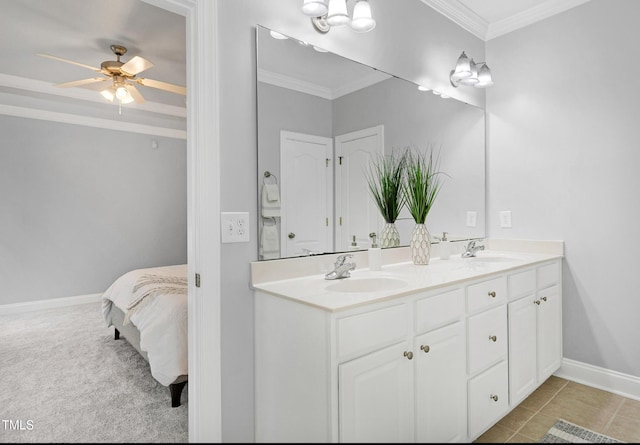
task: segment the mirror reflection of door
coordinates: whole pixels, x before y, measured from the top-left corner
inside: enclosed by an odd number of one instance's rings
[[[383,221],[379,211],[369,193],[365,172],[369,169],[369,164],[372,157],[384,153],[384,129],[383,124],[373,127],[337,136],[335,140],[336,148],[336,189],[335,193],[336,205],[336,251],[344,251],[350,248],[354,234],[359,249],[370,247],[371,241],[369,234],[374,231],[379,236]]]
[[[286,131],[281,131],[281,230],[281,257],[306,255],[333,251],[333,234],[331,228],[333,201],[333,142],[331,138]]]

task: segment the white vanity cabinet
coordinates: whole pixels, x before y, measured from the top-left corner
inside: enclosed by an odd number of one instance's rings
[[[560,258],[470,278],[414,290],[342,308],[307,303],[297,299],[281,283],[255,290],[256,442],[471,442],[487,430],[559,367],[561,355],[561,299]]]
[[[561,288],[561,262],[555,261],[522,271],[509,277],[509,301],[508,307],[509,321],[509,360],[510,404],[513,408],[532,392],[560,367],[562,356],[562,311]]]

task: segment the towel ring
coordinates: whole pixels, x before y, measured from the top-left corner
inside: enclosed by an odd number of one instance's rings
[[[277,226],[277,222],[275,217],[263,217],[263,224],[267,222],[265,221],[271,220],[275,226],[276,224]]]
[[[272,177],[273,177],[274,181],[274,182],[276,185],[278,181],[276,176],[270,172],[269,171],[265,171],[264,173],[263,184],[266,184],[266,179]]]

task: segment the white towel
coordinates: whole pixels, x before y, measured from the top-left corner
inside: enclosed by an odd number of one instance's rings
[[[259,253],[262,259],[276,259],[280,257],[279,244],[279,233],[276,225],[263,225],[260,235],[260,240]]]
[[[262,191],[262,217],[280,217],[280,196],[278,186],[277,184],[264,184]]]

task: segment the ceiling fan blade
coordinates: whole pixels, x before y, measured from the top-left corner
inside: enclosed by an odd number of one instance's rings
[[[128,84],[124,85],[129,92],[131,96],[136,103],[141,103],[145,102],[145,100],[141,94],[134,85]]]
[[[154,66],[154,64],[147,60],[139,56],[135,56],[130,60],[120,67],[121,70],[128,74],[132,75],[132,76],[137,74]]]
[[[102,81],[109,80],[109,78],[103,77],[93,77],[95,78],[91,78],[74,81],[58,84],[54,85],[57,87],[67,88],[70,87],[74,87]]]
[[[39,53],[35,55],[49,58],[55,60],[61,61],[72,64],[89,69],[96,72],[101,72],[101,69],[77,62],[70,60],[51,55],[47,54]]]
[[[144,79],[140,78],[135,81],[141,85],[159,89],[179,94],[186,95],[186,87],[181,86],[168,83],[160,81],[149,79]]]

